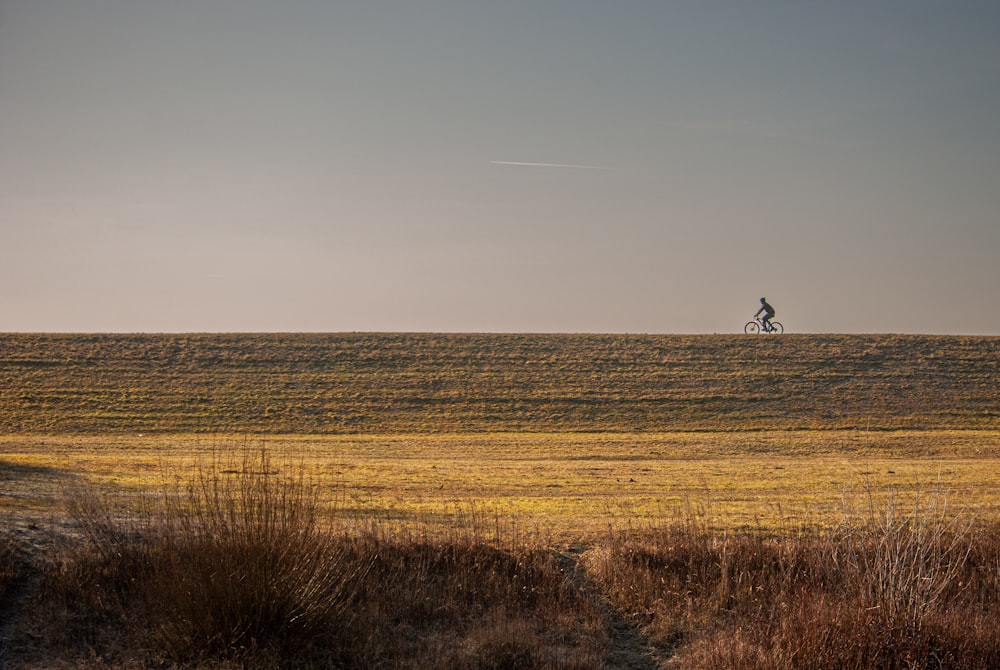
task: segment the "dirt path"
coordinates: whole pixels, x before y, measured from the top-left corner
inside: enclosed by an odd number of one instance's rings
[[[13,667],[11,644],[13,640],[19,615],[25,604],[31,596],[39,587],[40,577],[36,571],[20,580],[17,584],[5,597],[0,606],[0,670],[6,670]]]
[[[570,578],[580,590],[594,600],[599,606],[606,624],[610,640],[610,646],[605,661],[605,668],[620,670],[658,670],[660,666],[658,659],[662,655],[636,627],[630,624],[627,620],[594,585],[587,576],[578,559],[583,549],[571,549],[559,554],[560,561]]]
[[[43,517],[0,515],[0,527],[2,531],[4,544],[0,560],[6,561],[12,575],[16,575],[0,593],[0,670],[14,667],[15,639],[18,633],[18,623],[24,608],[40,587],[42,571],[41,563],[55,552],[57,547],[67,538],[65,523],[47,516]],[[52,527],[58,525],[58,530]]]
[[[27,556],[21,546],[17,536],[22,534],[19,529],[5,523],[2,540],[4,545],[0,549],[0,559],[4,576],[4,583],[0,585],[0,670],[5,670],[10,666],[11,644],[19,614],[25,603],[38,582],[37,571],[31,570]]]

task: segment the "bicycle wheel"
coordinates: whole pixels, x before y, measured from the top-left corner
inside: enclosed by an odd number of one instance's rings
[[[771,320],[770,324],[772,328],[771,332],[774,334],[779,334],[783,333],[783,326],[780,322],[772,321]]]
[[[744,332],[747,334],[756,334],[760,332],[760,324],[756,321],[750,321],[745,324]]]

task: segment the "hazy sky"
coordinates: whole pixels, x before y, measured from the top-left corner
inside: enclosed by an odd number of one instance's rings
[[[404,0],[0,0],[0,331],[399,331],[737,332],[766,295],[790,332],[907,332],[1000,334],[1000,6],[996,0]]]

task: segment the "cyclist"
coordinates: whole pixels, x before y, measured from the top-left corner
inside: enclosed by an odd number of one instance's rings
[[[770,332],[772,328],[770,321],[775,315],[776,313],[773,307],[767,302],[765,297],[761,297],[760,300],[761,306],[755,315],[755,317],[759,316],[762,312],[766,314],[762,320],[762,324],[764,327],[765,332]]]

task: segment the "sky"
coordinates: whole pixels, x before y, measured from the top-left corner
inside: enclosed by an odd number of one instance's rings
[[[428,331],[469,332],[738,333],[766,296],[788,332],[1000,334],[1000,4],[994,0],[356,0],[0,0],[0,332]]]

